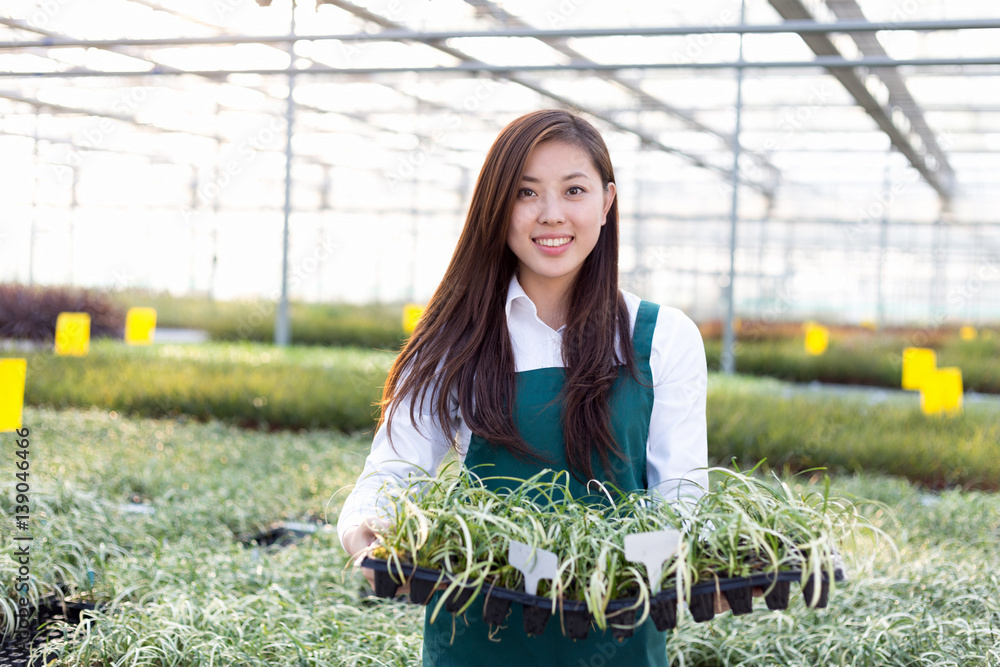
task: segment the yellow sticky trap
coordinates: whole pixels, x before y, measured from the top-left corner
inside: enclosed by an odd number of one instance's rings
[[[412,303],[404,305],[403,314],[403,328],[406,333],[411,333],[415,330],[416,324],[424,311],[425,307],[421,305]]]
[[[86,356],[89,351],[90,327],[91,319],[89,313],[74,313],[64,312],[59,314],[57,318],[55,340],[55,354],[65,356]]]
[[[127,310],[125,330],[125,343],[131,345],[147,345],[152,344],[156,322],[156,312],[154,308],[142,307],[134,307]]]
[[[901,388],[908,390],[920,390],[924,383],[934,372],[936,368],[936,354],[933,349],[923,348],[905,348],[903,352],[902,379]]]
[[[873,322],[869,320],[865,320],[860,323],[860,327],[873,331],[877,331],[877,325]]]
[[[826,351],[829,341],[829,332],[827,328],[814,323],[810,323],[806,330],[805,343],[805,349],[808,354],[813,355],[821,355]]]
[[[924,414],[931,415],[945,414],[952,416],[962,413],[963,391],[961,368],[955,367],[939,368],[930,376],[921,389],[921,409]]]
[[[965,341],[974,340],[977,336],[977,331],[974,327],[970,326],[963,326],[960,330],[960,338]]]
[[[0,359],[0,432],[16,430],[22,428],[22,415],[26,370],[26,359]]]

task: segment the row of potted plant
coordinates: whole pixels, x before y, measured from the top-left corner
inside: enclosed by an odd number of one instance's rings
[[[376,569],[376,594],[391,597],[404,582],[410,584],[410,599],[425,605],[437,589],[444,589],[432,613],[465,613],[480,592],[485,595],[484,620],[501,624],[511,603],[525,604],[525,631],[539,633],[551,613],[560,612],[567,635],[585,637],[591,621],[603,631],[610,625],[617,637],[627,636],[650,616],[661,631],[674,626],[679,602],[685,602],[697,622],[713,618],[716,594],[724,595],[736,615],[752,611],[752,588],[763,588],[769,609],[787,608],[790,581],[800,581],[808,606],[825,607],[831,583],[844,574],[835,548],[841,538],[860,528],[872,529],[851,503],[831,498],[828,487],[808,494],[798,493],[777,477],[764,478],[730,469],[712,468],[716,482],[697,499],[669,501],[655,494],[620,492],[612,486],[592,483],[602,499],[571,497],[567,474],[544,471],[525,481],[483,479],[470,470],[450,470],[434,478],[420,478],[389,493],[389,521],[369,553],[368,565]],[[535,555],[554,554],[552,568],[536,583],[526,580],[524,564],[512,560],[512,544]],[[640,559],[625,545],[629,535],[671,536],[659,555]]]

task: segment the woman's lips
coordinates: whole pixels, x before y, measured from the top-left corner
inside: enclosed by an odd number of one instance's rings
[[[574,240],[574,237],[550,237],[545,239],[539,238],[533,239],[534,246],[547,255],[552,256],[556,256],[566,252]],[[552,246],[540,244],[540,241],[545,240],[550,242],[554,240],[559,241],[566,240],[560,245]]]

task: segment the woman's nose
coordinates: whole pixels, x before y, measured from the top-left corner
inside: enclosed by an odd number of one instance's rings
[[[561,201],[555,197],[543,197],[539,220],[540,223],[555,224],[565,222],[565,212]]]

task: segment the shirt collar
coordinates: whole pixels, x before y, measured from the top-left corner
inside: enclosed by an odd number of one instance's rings
[[[515,272],[511,278],[508,288],[505,306],[505,313],[509,324],[511,321],[511,313],[514,306],[519,302],[521,308],[526,308],[531,317],[539,323],[548,328],[539,318],[537,312],[537,307],[526,293],[518,280]],[[564,324],[556,333],[562,332],[565,328]]]

